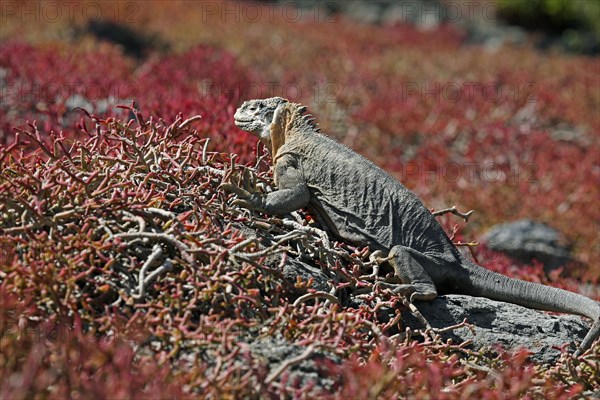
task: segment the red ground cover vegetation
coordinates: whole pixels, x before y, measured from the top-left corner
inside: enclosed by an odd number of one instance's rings
[[[562,231],[572,243],[579,265],[561,276],[545,277],[540,266],[516,266],[506,257],[476,247],[474,253],[482,264],[509,275],[577,290],[581,281],[599,283],[600,163],[598,150],[600,59],[538,53],[527,47],[490,50],[464,44],[465,33],[449,25],[424,32],[410,25],[368,26],[338,17],[317,22],[312,18],[290,21],[266,5],[260,20],[237,19],[184,2],[144,2],[130,25],[139,32],[152,31],[172,46],[169,51],[157,50],[141,61],[128,58],[119,47],[84,35],[67,35],[79,20],[21,25],[16,17],[4,26],[0,46],[0,240],[1,390],[2,398],[60,398],[193,397],[232,398],[266,396],[365,398],[406,396],[414,398],[571,398],[600,385],[598,370],[600,348],[579,361],[566,354],[554,368],[529,364],[525,353],[486,355],[427,339],[424,343],[390,341],[382,337],[398,328],[376,323],[375,309],[344,309],[333,305],[323,314],[319,302],[292,306],[295,290],[307,290],[305,281],[290,285],[278,271],[260,262],[239,262],[232,256],[245,239],[237,228],[254,220],[231,206],[217,185],[249,167],[266,183],[271,179],[265,163],[255,166],[256,141],[233,126],[233,113],[242,100],[277,95],[307,104],[324,131],[389,170],[436,210],[451,205],[476,211],[468,225],[461,225],[455,240],[474,241],[492,224],[526,217],[543,221]],[[280,337],[304,347],[315,342],[342,361],[319,366],[321,373],[337,382],[327,392],[287,380],[285,371],[274,379],[266,363],[248,348],[249,337]],[[140,291],[140,271],[155,251],[165,252],[172,264]],[[361,250],[340,245],[350,258],[338,260],[339,274],[361,286],[356,270]],[[145,229],[161,237],[162,251],[147,238],[131,238],[126,233]],[[457,219],[443,216],[443,225],[450,233]],[[399,299],[382,294],[383,301],[399,307]],[[175,235],[171,243],[160,234]]]

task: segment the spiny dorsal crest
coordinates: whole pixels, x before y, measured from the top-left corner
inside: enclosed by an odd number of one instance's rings
[[[304,114],[307,110],[307,106],[299,106],[297,110],[298,110],[299,120],[299,124],[300,124],[299,128],[311,128],[317,132],[320,132],[320,127],[319,129],[318,123],[315,122],[315,118],[310,114],[308,114],[304,115]]]
[[[307,107],[296,103],[286,103],[280,105],[275,112],[271,126],[271,134],[272,154],[275,155],[277,151],[294,132],[309,130],[319,131],[318,125],[314,122],[314,118],[309,114],[303,115],[307,110]]]

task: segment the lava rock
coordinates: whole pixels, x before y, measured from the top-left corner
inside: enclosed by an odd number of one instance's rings
[[[335,364],[341,364],[342,361],[340,357],[328,351],[322,349],[316,348],[312,353],[299,363],[293,363],[277,378],[281,379],[284,374],[287,375],[287,382],[294,382],[296,387],[304,387],[308,385],[314,385],[312,390],[315,394],[325,392],[332,392],[336,382],[334,381],[333,377],[328,376],[328,365]],[[306,351],[307,347],[292,343],[282,338],[267,337],[260,338],[248,345],[253,356],[263,360],[272,373],[284,363],[290,360],[300,356]]]
[[[530,220],[521,220],[515,222],[497,225],[491,228],[484,236],[484,241],[489,249],[505,253],[517,260],[523,262],[528,263],[535,259],[543,264],[546,272],[564,265],[574,260],[568,247],[565,243],[563,235],[556,230],[542,223]]]
[[[80,35],[85,34],[90,34],[99,40],[111,43],[120,46],[125,54],[140,60],[146,57],[152,50],[161,51],[165,51],[169,49],[169,44],[156,34],[146,32],[142,33],[138,30],[134,30],[131,25],[105,20],[94,20],[89,22],[86,26],[76,30],[76,34]]]
[[[559,357],[561,352],[558,348],[566,344],[570,345],[570,351],[575,351],[574,340],[582,340],[590,328],[581,317],[570,315],[554,315],[512,304],[482,298],[463,295],[446,295],[429,302],[416,302],[415,306],[429,322],[433,328],[444,328],[461,323],[465,318],[474,330],[464,327],[441,334],[444,340],[451,339],[456,343],[472,339],[472,347],[477,350],[484,348],[493,348],[500,344],[504,349],[516,351],[521,348],[525,348],[532,352],[531,359],[537,363],[553,364]],[[423,325],[408,311],[403,311],[403,321],[405,326],[415,329],[423,329]]]

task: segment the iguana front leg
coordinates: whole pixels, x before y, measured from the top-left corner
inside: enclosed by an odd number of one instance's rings
[[[251,193],[232,184],[222,184],[221,188],[227,191],[235,193],[239,198],[234,201],[234,204],[250,209],[269,214],[274,214],[279,215],[286,214],[304,207],[308,205],[310,198],[310,192],[306,183],[302,177],[297,164],[292,156],[285,156],[278,160],[275,166],[275,178],[279,189],[267,194]]]

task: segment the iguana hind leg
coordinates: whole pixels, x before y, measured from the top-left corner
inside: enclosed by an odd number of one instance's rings
[[[395,275],[404,283],[394,287],[393,291],[406,295],[410,295],[410,300],[430,301],[437,297],[437,291],[434,283],[421,264],[423,262],[428,262],[427,256],[413,249],[399,245],[393,247],[390,252],[388,257],[390,263],[395,271]]]

